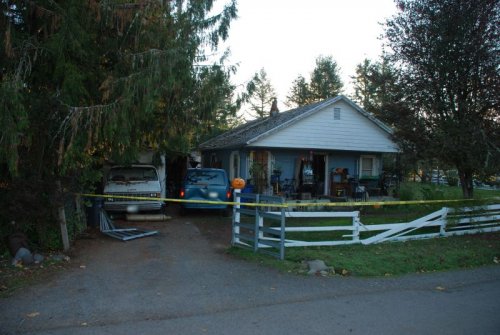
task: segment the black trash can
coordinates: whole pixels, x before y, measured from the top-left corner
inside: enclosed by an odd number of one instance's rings
[[[85,200],[88,205],[86,208],[86,210],[87,226],[93,228],[98,227],[100,224],[100,211],[103,205],[103,199],[98,197],[92,197]]]

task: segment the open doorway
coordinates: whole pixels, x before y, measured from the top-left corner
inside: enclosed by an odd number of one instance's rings
[[[313,192],[314,196],[325,195],[326,171],[326,160],[327,156],[324,154],[313,154],[312,166],[313,170],[314,178],[314,187]]]
[[[185,175],[188,167],[188,157],[181,155],[173,155],[167,158],[166,168],[167,174],[167,197],[172,198],[177,198]]]

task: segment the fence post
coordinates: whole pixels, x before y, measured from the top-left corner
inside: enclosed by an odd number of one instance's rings
[[[359,236],[360,218],[359,216],[360,212],[358,211],[354,211],[355,214],[352,219],[353,229],[352,235],[353,241],[354,242],[359,242]]]
[[[259,228],[261,216],[260,218],[260,209],[258,205],[260,202],[260,195],[256,193],[256,198],[255,202],[256,206],[255,207],[255,215],[254,234],[254,252],[257,252],[259,247],[259,236],[260,230]]]
[[[442,221],[440,227],[440,235],[445,237],[446,233],[447,217],[449,209],[448,207],[443,207],[442,210],[441,219]]]
[[[260,215],[259,216],[259,224],[258,229],[259,227],[259,232],[258,236],[259,240],[264,238],[264,232],[262,228],[263,228],[264,224],[264,217]],[[266,208],[269,210],[269,207]]]
[[[240,243],[239,235],[240,231],[240,212],[239,212],[241,200],[241,189],[234,189],[234,199],[237,204],[233,206],[232,235],[232,243],[233,247],[236,243]]]
[[[285,256],[285,209],[283,205],[284,205],[284,198],[281,198],[281,206],[282,204],[281,210],[281,214],[280,233],[280,260],[284,260]]]

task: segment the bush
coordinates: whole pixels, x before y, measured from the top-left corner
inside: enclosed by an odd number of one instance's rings
[[[415,200],[415,191],[411,184],[407,183],[402,183],[404,184],[401,184],[399,192],[399,197],[401,201],[406,201]]]
[[[443,190],[437,187],[433,186],[429,186],[425,187],[422,187],[421,191],[423,198],[423,200],[443,200],[445,199]]]
[[[449,186],[458,186],[459,182],[458,172],[455,170],[449,170],[446,172],[446,176],[447,180]]]
[[[31,249],[41,251],[62,249],[61,232],[56,214],[54,205],[57,201],[54,195],[56,192],[53,182],[44,182],[37,180],[19,179],[4,185],[0,190],[0,254],[7,249],[6,242],[7,237],[15,231],[20,231],[27,235]],[[74,240],[86,227],[85,223],[76,216],[73,196],[68,194],[64,199],[68,232],[70,240]],[[10,223],[14,221],[15,225]]]

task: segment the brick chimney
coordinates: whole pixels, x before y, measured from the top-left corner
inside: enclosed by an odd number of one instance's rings
[[[279,110],[277,106],[277,98],[274,98],[272,104],[270,111],[270,116],[274,116],[278,114],[279,112]]]

